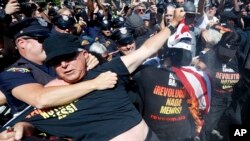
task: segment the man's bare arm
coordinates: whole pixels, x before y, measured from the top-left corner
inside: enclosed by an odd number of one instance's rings
[[[21,85],[13,89],[12,92],[13,96],[22,101],[39,109],[44,108],[52,107],[56,106],[60,106],[64,104],[69,103],[95,90],[101,90],[105,89],[112,88],[114,87],[117,81],[117,75],[114,73],[108,72],[106,72],[99,75],[99,76],[94,79],[69,85],[59,86],[44,87],[44,86],[38,83],[33,83]]]
[[[128,55],[124,56],[121,57],[121,58],[123,62],[126,66],[128,69],[130,73],[134,71],[138,66],[142,64],[142,62],[146,60],[146,59],[150,57],[158,51],[163,45],[169,37],[171,33],[171,32],[168,27],[166,27],[158,33],[150,38],[144,42],[142,46],[134,52]]]
[[[148,39],[143,43],[141,47],[134,52],[128,55],[124,56],[121,57],[121,58],[123,62],[126,66],[130,73],[134,71],[138,66],[142,64],[142,62],[156,53],[164,44],[167,40],[171,34],[171,32],[169,28],[167,27],[165,27],[158,33]],[[185,15],[183,7],[181,7],[175,9],[173,21],[172,20],[171,25],[176,26],[183,20]]]

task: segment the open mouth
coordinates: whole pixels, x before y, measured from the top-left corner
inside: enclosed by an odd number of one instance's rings
[[[73,73],[73,70],[70,70],[68,71],[63,72],[68,75]]]

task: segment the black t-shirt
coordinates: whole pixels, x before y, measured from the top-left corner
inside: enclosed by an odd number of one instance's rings
[[[43,110],[36,110],[27,116],[25,119],[35,125],[38,129],[42,131],[46,131],[47,133],[61,137],[69,137],[75,140],[102,141],[109,140],[118,135],[128,130],[138,124],[142,119],[141,115],[140,115],[131,102],[125,90],[124,83],[129,73],[127,69],[121,60],[122,59],[113,59],[111,62],[105,63],[95,69],[88,72],[84,80],[88,80],[94,78],[102,72],[109,70],[113,72],[116,72],[119,78],[117,84],[115,88],[106,90],[98,91],[94,91],[74,102],[65,105],[60,107]]]
[[[163,141],[183,139],[184,138],[190,138],[192,130],[191,127],[190,111],[188,109],[188,105],[186,100],[190,98],[189,97],[184,87],[180,81],[171,69],[167,69],[151,67],[148,67],[140,71],[137,78],[137,83],[139,88],[140,94],[143,100],[143,117],[151,129],[158,135],[159,139]]]
[[[222,62],[218,57],[216,54],[216,52],[212,50],[211,50],[207,52],[207,53],[203,55],[203,58],[207,58],[207,62],[206,60],[205,62],[207,66],[206,70],[210,75],[212,79],[213,91],[214,94],[211,96],[222,97],[231,97],[233,87],[239,80],[240,76],[238,70],[237,63],[233,60],[227,63]]]

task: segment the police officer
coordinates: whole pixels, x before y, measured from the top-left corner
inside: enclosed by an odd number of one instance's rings
[[[114,58],[121,56],[125,56],[135,52],[136,48],[136,44],[135,39],[130,29],[126,27],[122,27],[117,29],[113,32],[112,37],[116,43],[117,45],[117,50],[120,51],[116,53],[111,56]],[[126,84],[126,89],[129,96],[132,102],[139,112],[140,110],[141,112],[141,106],[140,108],[141,102],[141,101],[138,94],[138,88],[137,84],[134,80],[134,77],[136,77],[136,73],[140,71],[143,66],[139,66],[135,72],[130,75],[130,79],[129,80]]]
[[[126,20],[123,16],[119,16],[117,17],[112,20],[112,25],[113,29],[117,29],[118,28],[124,27],[124,24]]]
[[[112,30],[111,21],[105,20],[101,21],[100,22],[100,26],[99,24],[101,34],[97,37],[97,40],[104,45],[107,49],[109,53],[112,52],[116,51],[116,46],[113,40],[110,38],[112,34]]]
[[[131,31],[132,30],[130,30],[126,27],[122,27],[118,29],[117,29],[113,32],[112,37],[115,41],[117,45],[117,50],[119,50],[119,55],[121,56],[130,54],[130,53],[135,51],[136,49],[135,39]]]
[[[2,91],[5,95],[7,97],[7,101],[12,109],[12,112],[15,113],[26,107],[26,105],[23,105],[22,102],[14,100],[15,101],[9,101],[10,99],[14,99],[14,92],[12,96],[11,92],[12,86],[13,88],[17,85],[20,85],[20,83],[25,84],[24,82],[32,82],[30,78],[24,75],[29,73],[31,76],[31,72],[28,66],[32,64],[27,60],[32,60],[32,62],[41,65],[46,56],[42,51],[42,43],[45,38],[49,36],[50,30],[49,28],[41,26],[37,20],[32,18],[28,18],[28,19],[22,21],[18,23],[13,25],[8,31],[8,36],[13,37],[16,44],[20,54],[22,57],[13,65],[2,72],[1,77]],[[49,81],[53,79],[55,77],[55,73],[51,69],[41,66],[40,66],[42,71],[43,70],[43,68],[46,73],[41,73],[41,75],[36,74],[35,73],[33,77],[39,77],[36,79],[40,79],[40,83],[45,84]],[[36,69],[35,66],[33,70]],[[40,69],[37,68],[37,70],[41,70]],[[47,75],[42,75],[45,74]]]
[[[52,21],[54,24],[54,30],[52,30],[52,33],[58,33],[56,32],[63,33],[68,33],[72,34],[73,32],[75,21],[73,17],[72,16],[64,15],[59,15],[55,16],[52,20]]]
[[[103,82],[109,75],[104,75],[93,80],[79,83],[75,85],[54,87],[43,87],[46,83],[55,78],[55,74],[51,67],[44,64],[43,63],[46,58],[46,55],[43,49],[42,44],[45,38],[49,36],[50,32],[49,28],[41,26],[37,19],[33,18],[26,18],[21,21],[16,23],[10,27],[8,31],[10,37],[14,39],[16,45],[21,57],[18,61],[4,71],[0,75],[1,86],[1,91],[6,95],[7,101],[11,108],[13,114],[20,112],[29,105],[31,105],[37,108],[43,108],[57,106],[70,102],[80,97],[93,90],[99,89],[101,85],[105,88],[107,83]],[[100,82],[100,84],[96,84]],[[88,87],[91,85],[92,87]],[[68,95],[72,95],[69,97]]]

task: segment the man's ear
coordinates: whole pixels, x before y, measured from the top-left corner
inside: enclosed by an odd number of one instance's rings
[[[20,49],[24,49],[24,45],[25,47],[24,42],[25,44],[24,39],[19,38],[17,39],[16,39],[15,43],[19,50]]]
[[[88,59],[89,55],[89,54],[86,50],[82,50],[84,51],[81,51],[81,56],[82,54],[84,58],[87,59]]]

